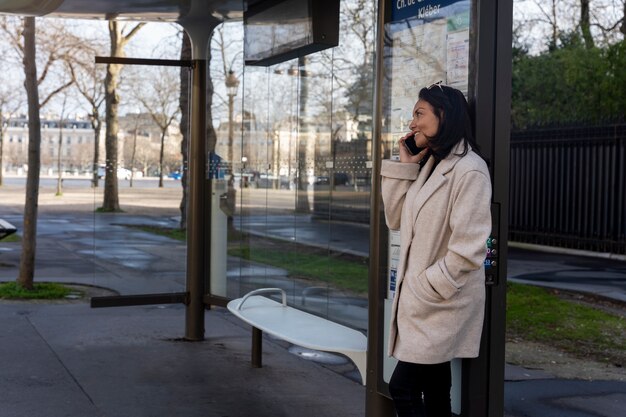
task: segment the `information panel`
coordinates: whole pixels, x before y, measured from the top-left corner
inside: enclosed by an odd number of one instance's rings
[[[470,20],[470,1],[430,0],[397,0],[392,2],[391,19],[385,26],[385,80],[388,84],[386,102],[383,111],[386,121],[387,134],[398,135],[406,133],[412,109],[420,89],[440,81],[462,91],[467,95],[468,85],[469,32]]]

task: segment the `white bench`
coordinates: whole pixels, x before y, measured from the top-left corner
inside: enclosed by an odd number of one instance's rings
[[[2,219],[0,219],[0,240],[16,232],[17,228],[8,222]]]
[[[353,361],[361,376],[363,385],[366,381],[366,365],[367,337],[361,332],[323,318],[305,312],[287,305],[287,299],[285,291],[279,288],[264,288],[250,292],[243,297],[229,301],[227,308],[237,317],[253,326],[253,349],[252,358],[253,366],[260,367],[261,331],[271,334],[292,344],[316,350],[338,353],[344,355]],[[282,292],[282,304],[258,294],[272,292]],[[255,336],[255,328],[258,333]]]

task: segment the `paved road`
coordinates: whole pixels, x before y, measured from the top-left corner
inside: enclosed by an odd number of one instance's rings
[[[508,268],[508,278],[514,281],[584,292],[589,292],[613,299],[626,302],[626,261],[579,255],[557,254],[509,247]],[[308,244],[363,256],[369,256],[369,226],[342,222],[335,223],[312,219],[311,216],[301,215],[289,217],[279,215],[249,216],[239,225],[242,229],[260,235],[269,235],[276,238]]]
[[[63,178],[63,188],[81,189],[91,189],[91,179],[78,176],[68,176]],[[146,178],[133,178],[133,187],[142,188],[156,188],[158,185],[158,178],[150,177]],[[3,181],[5,185],[10,186],[24,187],[25,185],[26,178],[22,176],[18,177],[14,176],[4,176]],[[45,176],[40,178],[40,187],[56,187],[58,178]],[[164,178],[164,187],[170,188],[181,187],[180,181],[168,178]],[[126,188],[130,187],[130,180],[118,180],[118,186],[121,188]],[[100,186],[102,186],[104,180],[100,179]]]
[[[508,276],[514,281],[584,292],[589,292],[606,297],[626,302],[626,262],[618,260],[596,257],[540,252],[522,249],[512,248],[509,251]]]

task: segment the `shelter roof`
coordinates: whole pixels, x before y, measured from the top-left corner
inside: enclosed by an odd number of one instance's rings
[[[26,16],[48,16],[55,17],[130,20],[181,22],[187,20],[196,20],[206,18],[221,20],[241,19],[244,2],[243,0],[0,0],[0,14],[12,14]]]

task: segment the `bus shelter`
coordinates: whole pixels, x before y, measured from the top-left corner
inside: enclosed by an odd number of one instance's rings
[[[231,1],[212,0],[122,1],[0,1],[0,13],[33,16],[179,22],[193,43],[190,62],[99,58],[100,63],[185,66],[191,69],[187,256],[185,293],[125,296],[94,300],[95,307],[172,302],[186,304],[185,339],[202,340],[205,334],[204,311],[211,306],[225,306],[238,299],[233,311],[268,300],[295,311],[286,320],[297,320],[304,311],[311,323],[324,322],[334,329],[334,324],[368,337],[357,347],[319,348],[346,354],[357,363],[366,386],[367,416],[393,416],[387,386],[394,362],[385,356],[389,308],[394,290],[397,238],[383,223],[379,176],[382,159],[393,157],[396,140],[405,131],[418,88],[440,81],[464,91],[475,116],[475,135],[489,161],[494,191],[492,202],[493,231],[485,249],[487,304],[480,357],[454,363],[453,411],[460,416],[502,416],[503,412],[505,306],[512,0],[381,0],[368,2],[285,0]],[[229,72],[229,109],[232,115],[235,90],[242,86],[242,108],[235,133],[231,119],[226,143],[207,139],[207,74],[211,57],[209,45],[215,29],[224,22],[241,22],[244,35],[239,51],[241,62],[240,80]],[[313,282],[284,276],[262,263],[277,253],[295,266],[317,258],[330,282]],[[334,283],[344,260],[360,259],[367,267],[357,288]],[[359,235],[347,239],[341,225],[347,222],[363,226]],[[295,344],[305,339],[312,348],[321,338],[306,332],[302,337],[289,333]],[[264,297],[253,299],[271,293],[279,296],[279,301]],[[266,324],[265,332],[275,331],[272,324]],[[311,237],[323,235],[322,244]],[[259,332],[252,337],[259,347]]]

